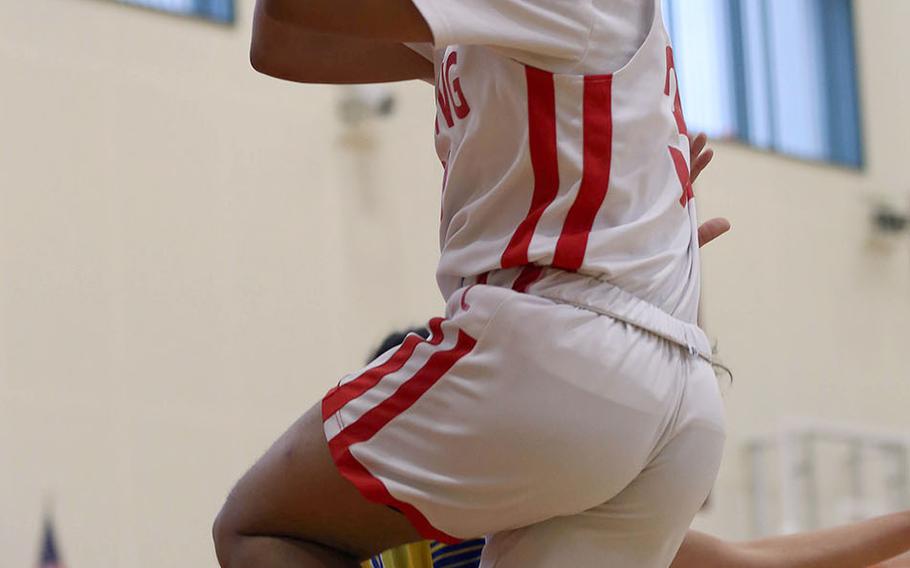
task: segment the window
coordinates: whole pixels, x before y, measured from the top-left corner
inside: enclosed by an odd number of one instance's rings
[[[222,23],[234,23],[234,0],[115,0],[121,3],[135,5],[173,13],[204,18]]]
[[[859,168],[862,164],[862,155],[851,0],[663,0],[667,23],[675,45],[677,67],[686,115],[694,130],[703,130],[713,136],[739,139],[755,146],[802,158],[828,161]]]

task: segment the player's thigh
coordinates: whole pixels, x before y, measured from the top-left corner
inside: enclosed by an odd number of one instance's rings
[[[216,522],[215,541],[247,536],[282,536],[322,544],[362,558],[395,546],[420,540],[420,536],[403,515],[390,508],[366,501],[352,484],[340,475],[330,456],[325,437],[320,409],[316,405],[290,427],[240,480],[230,494]]]

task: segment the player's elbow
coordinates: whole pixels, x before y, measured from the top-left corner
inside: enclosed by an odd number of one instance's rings
[[[258,3],[261,7],[264,13],[270,18],[278,22],[291,22],[295,17],[294,5],[300,1],[295,2],[287,0],[258,0]]]
[[[272,37],[275,33],[276,26],[264,12],[265,3],[261,0],[256,4],[249,55],[251,66],[258,72],[271,75],[270,70],[274,63],[274,46],[276,39]]]
[[[254,41],[250,47],[249,59],[251,65],[254,70],[260,73],[271,76],[275,76],[274,62],[269,56],[266,50],[265,50]]]
[[[283,52],[278,48],[267,45],[262,45],[254,41],[251,45],[249,56],[250,64],[255,71],[274,78],[300,83],[317,83],[322,82],[310,63],[303,60],[290,61],[287,54]]]
[[[287,74],[288,56],[282,48],[283,38],[279,36],[280,31],[275,25],[258,19],[254,25],[249,54],[249,60],[253,69],[263,74],[274,77],[282,78]],[[298,67],[302,62],[297,62]]]
[[[268,3],[262,0],[256,4],[249,54],[249,60],[253,69],[268,76],[299,82],[311,82],[309,75],[314,65],[314,61],[306,55],[310,50],[304,49],[308,40],[307,35],[297,27],[284,24],[271,17],[266,11]]]

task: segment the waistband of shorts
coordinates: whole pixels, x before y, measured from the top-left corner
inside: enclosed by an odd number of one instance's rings
[[[616,319],[676,344],[685,349],[693,356],[697,356],[713,364],[712,349],[706,334],[698,325],[681,320],[648,302],[610,283],[595,277],[548,267],[529,265],[524,267],[496,270],[463,280],[465,285],[484,284],[511,288],[519,292],[527,293],[562,304],[570,305]]]

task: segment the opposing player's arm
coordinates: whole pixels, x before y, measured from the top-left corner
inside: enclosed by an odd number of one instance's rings
[[[259,72],[282,79],[305,83],[371,83],[418,79],[432,81],[434,72],[432,63],[406,46],[396,42],[323,33],[275,18],[267,11],[266,0],[258,0],[255,11],[250,56],[252,66]]]
[[[731,543],[694,531],[689,532],[670,568],[706,568],[735,566],[743,568],[864,568],[889,559],[910,550],[910,510],[825,530],[783,536],[739,543]]]
[[[749,558],[745,557],[735,544],[717,538],[694,530],[689,530],[670,568],[715,568],[735,566],[739,568],[754,568],[755,565],[748,563]]]

